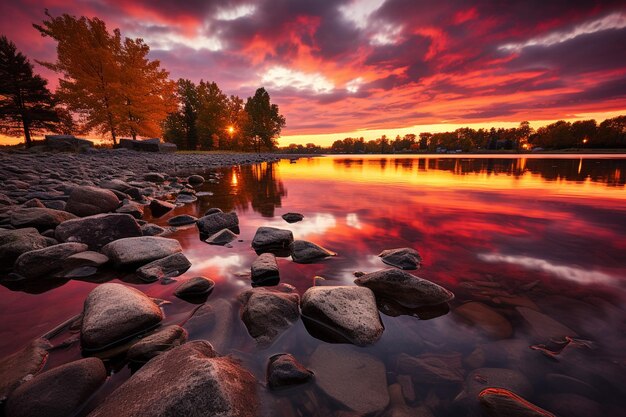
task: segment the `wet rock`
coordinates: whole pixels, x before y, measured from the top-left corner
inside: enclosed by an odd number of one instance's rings
[[[99,183],[99,187],[105,189],[115,190],[119,191],[124,192],[129,188],[131,188],[131,186],[126,182],[122,180],[118,179],[112,179],[110,180],[106,180],[102,181]]]
[[[205,341],[193,341],[170,350],[152,359],[116,390],[98,407],[91,413],[89,417],[124,417],[191,416],[256,417],[258,409],[258,397],[255,378],[233,360],[227,357],[217,357],[210,344]],[[163,389],[163,382],[167,381],[167,389]]]
[[[49,275],[62,270],[64,266],[65,258],[70,256],[87,250],[87,245],[80,243],[64,243],[26,252],[19,256],[15,262],[14,269],[16,273],[26,278],[36,278]]]
[[[14,204],[13,200],[5,194],[1,193],[0,194],[0,206],[10,206]]]
[[[276,389],[306,383],[313,377],[313,372],[307,369],[301,364],[296,359],[292,354],[278,354],[270,357],[267,369],[267,384],[270,389]]]
[[[47,207],[39,200],[40,199],[34,198],[32,199],[31,199],[22,204],[22,207],[38,207],[43,208]]]
[[[138,335],[157,325],[163,318],[163,314],[157,305],[152,300],[139,290],[116,283],[106,283],[100,285],[91,291],[85,301],[83,313],[83,319],[81,329],[81,345],[83,350],[90,351],[102,350],[122,341]]]
[[[33,227],[40,231],[43,231],[56,228],[60,223],[77,217],[74,214],[63,211],[46,208],[32,207],[34,208],[20,208],[12,211],[10,217],[11,225],[16,228],[24,228]]]
[[[85,251],[71,255],[65,259],[65,269],[72,268],[87,266],[91,266],[98,267],[102,266],[109,262],[109,258],[105,255],[101,253],[93,251]]]
[[[65,211],[66,203],[65,201],[59,200],[46,200],[42,202],[45,207],[56,210]]]
[[[176,203],[179,204],[187,204],[192,203],[197,201],[197,197],[195,195],[188,193],[182,193],[182,192],[176,196]]]
[[[293,261],[297,263],[312,263],[330,256],[336,256],[337,254],[311,242],[300,240],[295,240],[291,246],[291,256]]]
[[[379,271],[363,275],[353,281],[358,285],[371,289],[378,297],[390,299],[405,307],[412,308],[427,305],[435,305],[444,303],[454,298],[454,294],[446,289],[428,280],[417,277],[407,272],[396,269],[385,269]]]
[[[251,268],[251,276],[252,282],[256,285],[262,285],[266,284],[275,285],[279,280],[279,268],[274,255],[270,253],[264,253],[257,257],[253,262]]]
[[[388,389],[390,400],[390,407],[383,417],[433,417],[433,415],[427,407],[423,406],[415,408],[407,407],[401,385],[397,383],[389,386]]]
[[[176,207],[174,204],[164,201],[154,199],[150,202],[149,206],[152,216],[156,218],[161,217]]]
[[[41,236],[36,228],[23,228],[14,230],[0,229],[0,268],[4,267],[6,268],[11,267],[19,256],[24,253],[30,251],[44,248],[48,246],[48,242],[45,237]]]
[[[295,293],[287,293],[272,291],[265,288],[256,288],[244,292],[239,295],[239,300],[242,304],[241,313],[241,318],[245,325],[251,337],[253,337],[259,346],[263,348],[270,346],[276,339],[296,321],[298,320],[300,315],[299,308],[300,297]]]
[[[224,229],[234,229],[238,227],[239,223],[238,217],[235,212],[225,213],[219,212],[203,216],[197,220],[197,226],[201,235],[210,236]]]
[[[373,292],[367,288],[350,286],[326,286],[322,287],[311,287],[302,295],[302,315],[313,322],[317,326],[336,334],[345,340],[360,346],[365,346],[375,343],[382,335],[384,329],[376,306],[376,302]]]
[[[83,217],[114,211],[119,207],[120,201],[113,191],[97,187],[85,186],[80,186],[73,189],[67,202],[65,210],[78,216]]]
[[[136,272],[137,276],[142,280],[148,282],[153,282],[166,277],[173,277],[181,275],[191,267],[191,262],[187,259],[185,255],[179,252],[151,262],[137,269]]]
[[[403,353],[398,356],[397,367],[399,372],[409,374],[412,376],[414,382],[418,384],[461,384],[464,380],[464,376],[463,367],[461,361],[461,355],[457,353],[447,354],[426,353],[414,357]]]
[[[516,309],[524,319],[531,336],[535,341],[542,342],[564,340],[565,336],[573,337],[577,336],[575,331],[562,324],[550,317],[527,307],[517,307]]]
[[[206,303],[200,306],[184,325],[189,334],[191,339],[196,339],[200,338],[210,340],[217,352],[227,352],[233,341],[234,328],[240,324],[237,319],[234,305],[230,302],[224,299],[219,299],[214,301],[210,304]]]
[[[6,408],[6,417],[62,417],[74,415],[100,386],[106,381],[107,373],[103,362],[97,358],[86,358],[62,365],[42,373],[21,385],[8,397]]]
[[[513,330],[511,324],[506,318],[491,308],[484,304],[479,302],[468,302],[458,307],[454,310],[454,314],[460,317],[466,322],[477,327],[492,338],[497,339],[505,339],[511,337]]]
[[[511,391],[499,388],[488,388],[480,392],[479,399],[482,409],[487,416],[492,417],[555,417],[553,414],[533,404]]]
[[[292,232],[288,230],[271,227],[259,227],[256,232],[252,242],[252,246],[258,253],[278,251],[288,249],[293,241],[294,241]]]
[[[187,182],[190,184],[198,185],[204,183],[205,181],[204,177],[200,176],[202,175],[192,175],[187,178]]]
[[[204,216],[206,216],[217,213],[221,213],[223,212],[220,208],[212,207],[214,208],[209,208],[204,214]]]
[[[375,357],[350,346],[321,344],[311,356],[310,367],[314,372],[317,385],[328,395],[349,409],[364,415],[379,412],[386,408],[389,402],[387,387],[386,371],[384,364]]]
[[[141,232],[143,236],[156,236],[161,235],[166,232],[166,229],[162,227],[152,223],[147,223],[141,226]]]
[[[165,177],[163,174],[154,172],[150,172],[143,175],[144,182],[145,181],[160,183],[165,181]]]
[[[143,206],[135,202],[127,201],[122,206],[115,210],[117,214],[118,213],[124,214],[128,214],[137,219],[141,219],[144,213]]]
[[[197,276],[189,279],[181,283],[175,290],[174,295],[182,299],[193,298],[209,294],[213,290],[215,283],[212,279],[201,276]]]
[[[471,372],[467,377],[465,381],[465,389],[469,399],[476,399],[481,391],[487,388],[501,388],[512,391],[523,396],[530,396],[533,391],[532,386],[526,377],[518,371],[502,368],[480,368]]]
[[[175,216],[169,219],[168,220],[168,224],[171,226],[182,226],[192,224],[194,224],[198,219],[194,216],[193,216],[185,214],[181,215]]]
[[[205,241],[206,243],[214,245],[219,245],[223,246],[231,242],[236,239],[237,239],[237,235],[228,229],[223,229],[206,238]]]
[[[109,213],[111,214],[102,214],[69,220],[62,223],[56,228],[55,233],[56,239],[62,242],[77,242],[87,244],[90,250],[99,250],[109,243],[123,238],[138,237],[142,235],[141,229],[135,218],[127,214]]]
[[[148,236],[134,237],[116,240],[108,244],[102,248],[102,252],[106,255],[119,267],[125,267],[137,265],[142,265],[168,256],[182,251],[180,244],[177,240],[160,237]]]
[[[494,365],[504,363],[516,369],[527,367],[531,362],[531,358],[532,352],[529,348],[529,344],[526,340],[520,339],[504,339],[497,341],[479,345],[469,355],[465,357],[464,362],[469,368],[479,368],[488,365]]]
[[[286,213],[281,216],[286,222],[291,223],[302,221],[304,217],[302,214],[289,212],[290,213]]]
[[[378,255],[384,263],[405,270],[412,270],[419,269],[422,259],[417,250],[410,248],[399,248],[397,249],[393,249],[385,250]]]
[[[8,396],[13,391],[32,376],[37,374],[43,367],[48,357],[48,349],[53,346],[45,339],[40,338],[34,340],[28,345],[20,350],[10,355],[0,359],[0,403],[2,403]]]
[[[187,341],[187,332],[181,327],[177,325],[170,325],[158,330],[158,331],[143,338],[138,342],[132,345],[127,354],[127,359],[136,362],[146,362],[161,353],[177,346],[181,345]]]

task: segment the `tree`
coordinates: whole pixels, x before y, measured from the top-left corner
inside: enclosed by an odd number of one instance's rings
[[[7,135],[14,136],[24,135],[26,147],[30,147],[32,143],[32,134],[40,131],[52,129],[59,120],[52,95],[47,87],[47,81],[40,76],[33,74],[33,66],[23,54],[17,51],[15,44],[2,35],[0,39],[0,130]]]
[[[219,138],[226,135],[227,123],[227,102],[228,98],[222,91],[215,82],[206,82],[201,80],[197,88],[198,102],[199,103],[197,121],[197,127],[200,144],[203,149],[210,149],[219,147]]]
[[[197,89],[196,85],[190,80],[180,78],[177,83],[177,90],[176,94],[179,105],[178,110],[169,114],[166,119],[163,127],[165,140],[171,142],[176,143],[180,149],[187,149],[196,150],[198,145],[198,139],[197,122],[199,105]]]
[[[248,115],[248,122],[246,128],[246,133],[252,140],[256,151],[260,152],[262,144],[271,150],[276,146],[276,142],[275,138],[280,135],[282,129],[286,123],[284,116],[279,113],[279,107],[275,104],[270,104],[270,96],[264,88],[258,88],[254,96],[247,99],[244,109]]]

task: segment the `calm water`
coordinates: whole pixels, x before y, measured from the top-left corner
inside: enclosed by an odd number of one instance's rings
[[[449,313],[424,321],[410,315],[381,315],[386,330],[378,343],[368,348],[355,348],[385,363],[388,385],[413,378],[408,407],[427,405],[435,416],[470,415],[474,402],[456,398],[465,384],[451,381],[435,383],[407,364],[406,355],[423,359],[443,354],[448,371],[466,378],[475,368],[511,368],[532,384],[525,398],[560,415],[619,415],[626,406],[624,382],[626,359],[625,283],[626,279],[626,159],[590,157],[473,158],[439,157],[336,156],[222,169],[219,184],[205,184],[197,190],[213,193],[154,221],[165,226],[168,217],[185,213],[199,216],[211,206],[238,212],[242,239],[229,247],[211,246],[199,241],[196,227],[176,230],[170,237],[178,238],[193,266],[183,277],[205,275],[218,282],[207,303],[225,299],[234,306],[226,348],[264,382],[267,359],[275,353],[290,352],[305,364],[321,341],[310,336],[300,320],[268,349],[258,350],[238,317],[237,293],[250,287],[249,268],[255,256],[249,244],[258,226],[273,226],[292,230],[296,239],[310,240],[340,254],[313,265],[294,264],[289,258],[279,258],[281,282],[294,285],[301,294],[311,285],[351,285],[356,271],[371,272],[385,267],[376,254],[385,249],[408,246],[418,249],[425,261],[415,274],[444,286],[456,294]],[[99,283],[119,279],[165,301],[166,324],[184,322],[196,306],[172,297],[175,285],[137,284],[132,277],[107,273],[82,281],[45,281],[39,285],[0,287],[0,355],[6,355],[81,311],[84,298]],[[273,395],[261,388],[266,415],[283,416],[331,415],[341,409],[313,383]],[[538,311],[572,330],[568,344],[545,338],[549,319],[526,322],[517,306]],[[115,373],[84,413],[131,374],[124,361],[110,361]],[[52,352],[48,368],[81,356],[77,343]],[[502,322],[494,324],[488,312],[496,312],[512,326],[512,333],[500,341]],[[470,301],[483,303],[470,320],[455,309]],[[288,224],[279,217],[290,210],[304,214],[303,222]],[[192,338],[207,337],[202,327],[189,333]],[[74,336],[62,334],[53,341],[59,343]]]

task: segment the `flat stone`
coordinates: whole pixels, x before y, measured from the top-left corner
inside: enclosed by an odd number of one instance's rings
[[[485,304],[478,302],[468,302],[458,307],[454,310],[454,314],[460,317],[466,322],[477,327],[492,338],[497,339],[507,339],[512,335],[513,329],[509,321],[503,316]]]
[[[361,415],[377,413],[385,409],[389,403],[389,395],[387,389],[386,369],[383,363],[375,357],[351,346],[343,345],[321,344],[313,353],[310,360],[310,367],[314,372],[317,385],[328,395],[349,409],[355,411]]]
[[[516,309],[525,321],[530,334],[535,341],[544,342],[562,340],[567,336],[572,337],[576,337],[577,333],[573,330],[544,314],[526,307],[517,307]]]
[[[210,236],[224,229],[233,229],[238,227],[239,224],[238,215],[234,212],[227,213],[219,212],[203,216],[198,219],[196,223],[200,233],[202,235]]]
[[[12,211],[10,218],[11,225],[16,228],[22,228],[33,227],[40,231],[44,231],[50,229],[55,229],[60,223],[77,217],[73,214],[68,212],[46,208],[32,207],[34,208],[20,208]]]
[[[74,219],[63,222],[55,229],[55,238],[62,242],[77,242],[87,244],[90,250],[99,250],[104,246],[111,242],[124,238],[137,237],[142,236],[142,232],[140,227],[135,218],[128,214],[108,213],[110,214],[101,214]]]
[[[66,205],[66,211],[81,217],[89,216],[114,211],[119,207],[120,201],[113,191],[97,187],[85,186],[81,186],[73,188]]]
[[[206,243],[214,245],[219,245],[223,246],[231,242],[236,239],[237,239],[237,235],[228,229],[223,229],[213,234],[204,240]]]
[[[241,317],[251,337],[255,339],[259,347],[265,348],[270,346],[276,339],[296,321],[298,320],[300,315],[299,308],[299,304],[300,298],[297,293],[286,293],[269,290],[265,288],[256,288],[244,292],[239,295],[239,299],[242,304]]]
[[[126,182],[122,180],[118,179],[112,179],[110,180],[106,180],[102,181],[99,183],[99,187],[105,189],[115,190],[119,191],[124,192],[129,188],[131,188],[131,186]]]
[[[461,355],[457,353],[446,354],[432,353],[427,353],[416,356],[412,356],[402,353],[398,357],[397,364],[397,368],[399,372],[411,375],[414,382],[418,384],[461,384],[464,380],[463,366],[461,360]]]
[[[313,376],[313,372],[306,368],[296,360],[294,356],[290,354],[278,354],[270,357],[267,369],[267,384],[270,389],[276,389],[305,383],[311,380]]]
[[[553,414],[535,405],[518,395],[508,390],[500,388],[487,388],[479,393],[479,400],[483,411],[489,417],[555,417]]]
[[[108,244],[102,248],[102,252],[106,255],[119,267],[125,267],[137,265],[144,265],[148,263],[182,251],[182,248],[177,240],[160,237],[148,236],[134,237],[116,240]]]
[[[6,417],[64,417],[74,415],[84,404],[104,383],[107,377],[107,372],[103,363],[100,359],[91,357],[61,365],[38,375],[21,385],[9,396],[6,406]]]
[[[331,256],[336,256],[337,254],[322,247],[314,243],[302,240],[295,240],[291,245],[291,257],[294,262],[303,264],[312,263]]]
[[[195,195],[187,193],[181,193],[177,195],[176,199],[176,203],[179,204],[187,204],[192,203],[197,201],[197,197]]]
[[[294,240],[292,232],[290,230],[280,229],[272,227],[259,227],[256,232],[252,242],[253,249],[258,252],[271,252],[275,250],[284,250],[288,249]]]
[[[204,213],[204,216],[206,216],[217,213],[221,213],[223,212],[220,208],[214,207],[210,208]]]
[[[361,346],[373,344],[381,337],[384,330],[378,311],[375,298],[373,292],[366,287],[344,286],[325,286],[321,287],[311,287],[302,295],[302,315],[316,324],[344,338],[351,343]]]
[[[83,350],[90,351],[102,350],[120,342],[143,333],[158,324],[163,318],[163,314],[157,305],[152,300],[139,290],[118,283],[106,283],[100,285],[91,291],[84,303],[83,318],[81,330],[81,345]]]
[[[290,212],[283,214],[281,217],[288,223],[293,223],[298,222],[303,220],[304,216],[299,213],[295,213]]]
[[[176,207],[177,206],[173,204],[165,201],[154,199],[150,202],[149,206],[152,216],[156,218],[161,217]]]
[[[265,253],[258,256],[253,262],[251,268],[251,279],[254,284],[258,285],[262,285],[267,282],[271,285],[275,285],[279,279],[279,270],[276,258],[272,253]]]
[[[378,297],[390,299],[405,307],[412,308],[428,305],[434,305],[444,303],[453,299],[455,295],[446,289],[428,280],[417,277],[407,272],[396,269],[385,269],[379,271],[363,275],[353,281],[358,285],[370,288]]]
[[[128,417],[199,416],[240,417],[254,417],[258,415],[259,404],[255,377],[229,357],[217,357],[211,345],[205,341],[192,341],[165,352],[152,359],[111,394],[88,416],[93,417]],[[163,389],[166,382],[167,389]]]
[[[174,295],[178,297],[183,299],[191,297],[195,297],[205,295],[209,293],[214,289],[215,283],[212,279],[201,276],[196,276],[198,277],[193,277],[179,284],[174,293]]]
[[[87,245],[80,243],[62,243],[55,245],[23,253],[17,259],[14,266],[14,271],[18,274],[26,278],[37,278],[47,275],[51,275],[63,269],[65,265],[65,258],[70,256],[87,250]]]
[[[204,183],[205,181],[204,177],[200,176],[202,175],[192,175],[187,178],[187,182],[190,184],[198,185]]]
[[[162,227],[152,223],[147,223],[145,224],[140,226],[141,228],[141,232],[143,236],[156,236],[161,235],[166,232],[166,229]]]
[[[40,338],[34,340],[28,345],[20,350],[10,355],[0,359],[0,403],[4,401],[16,388],[26,381],[32,376],[40,372],[44,365],[49,355],[48,351],[52,346],[48,340]]]
[[[182,215],[174,216],[167,221],[170,226],[182,226],[196,223],[198,219],[194,216],[193,216],[185,214]]]
[[[22,254],[26,252],[47,247],[48,243],[47,239],[39,234],[36,228],[23,228],[12,230],[0,229],[0,267],[8,268],[12,266],[17,258]]]
[[[158,330],[154,333],[146,336],[136,343],[131,346],[126,355],[127,359],[136,362],[146,362],[163,352],[185,343],[188,336],[186,330],[177,325],[170,325]]]
[[[136,272],[137,276],[142,280],[148,282],[153,282],[166,277],[173,277],[181,275],[191,267],[191,263],[184,254],[179,252],[165,257],[149,263],[137,269]]]
[[[87,266],[101,267],[102,266],[109,262],[109,258],[105,255],[101,253],[93,251],[85,251],[71,255],[65,259],[65,268],[73,268]]]
[[[384,250],[378,255],[384,263],[405,270],[412,270],[419,269],[422,259],[418,251],[412,248],[399,248],[395,249]]]
[[[155,172],[150,172],[143,175],[143,179],[144,181],[155,182],[159,183],[165,181],[165,177],[163,174]]]

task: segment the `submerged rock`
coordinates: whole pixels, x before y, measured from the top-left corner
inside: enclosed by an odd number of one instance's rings
[[[234,212],[226,213],[220,212],[206,215],[198,219],[196,223],[197,226],[201,235],[210,236],[224,229],[229,229],[231,230],[237,228],[239,224],[238,215]]]
[[[83,350],[90,351],[103,350],[117,343],[138,335],[157,325],[163,318],[163,314],[157,305],[152,300],[139,290],[116,283],[106,283],[100,285],[91,291],[85,301],[81,331],[81,345]]]
[[[40,231],[44,231],[50,229],[54,229],[64,221],[76,218],[74,214],[68,212],[46,208],[32,207],[34,208],[20,208],[12,211],[10,217],[11,225],[16,228],[22,228],[33,227]]]
[[[311,263],[332,256],[336,256],[337,254],[311,242],[300,240],[295,240],[291,246],[291,256],[293,261],[297,263],[304,263],[302,264]]]
[[[29,345],[10,355],[0,359],[0,404],[8,397],[8,395],[12,392],[19,386],[33,376],[40,372],[44,365],[49,355],[48,351],[52,346],[48,340],[41,338],[33,340]]]
[[[23,229],[10,230],[0,229],[0,269],[5,268],[10,268],[18,257],[23,253],[47,247],[48,243],[47,239],[40,235],[36,228],[21,228]]]
[[[288,249],[291,244],[294,240],[292,232],[290,230],[280,229],[272,227],[259,227],[256,232],[252,242],[252,248],[259,253],[284,250]]]
[[[505,339],[511,337],[513,330],[511,324],[506,318],[485,304],[478,302],[468,302],[458,307],[454,310],[454,314],[460,317],[466,322],[477,327],[494,339]]]
[[[201,416],[242,417],[256,417],[259,405],[255,378],[232,359],[225,357],[217,357],[211,345],[205,341],[193,341],[170,350],[152,359],[111,394],[88,416],[93,417],[122,417]],[[167,389],[163,389],[163,383],[167,383]]]
[[[74,188],[70,194],[69,198],[66,205],[65,210],[78,216],[83,217],[114,211],[119,207],[120,201],[116,194],[110,190],[97,187],[87,186],[80,186]]]
[[[405,270],[410,270],[419,269],[422,259],[418,251],[412,248],[399,248],[397,249],[391,249],[383,251],[378,255],[384,263]]]
[[[198,297],[201,296],[206,295],[212,291],[215,285],[215,283],[212,279],[201,276],[197,276],[189,279],[181,283],[175,290],[174,295],[182,299]]]
[[[181,275],[191,267],[191,263],[184,254],[179,252],[146,264],[136,270],[137,276],[142,280],[148,282],[153,282],[166,277],[173,277]]]
[[[508,390],[499,388],[488,388],[480,392],[479,396],[479,400],[483,410],[487,416],[492,417],[555,417],[553,414],[533,404],[516,394]]]
[[[163,352],[183,344],[187,341],[187,332],[181,327],[177,325],[170,325],[158,330],[158,331],[143,338],[139,341],[131,346],[127,353],[127,359],[136,362],[146,362]]]
[[[414,357],[403,353],[398,356],[397,367],[399,372],[409,374],[417,384],[461,384],[464,380],[464,376],[463,367],[461,361],[461,355],[457,353],[449,354],[426,353]]]
[[[291,223],[302,221],[304,217],[302,214],[289,212],[287,213],[286,213],[281,216],[286,222]]]
[[[167,221],[170,226],[181,226],[193,224],[198,220],[195,216],[187,215],[188,214],[183,214],[181,215],[175,216],[171,218]]]
[[[62,242],[78,242],[87,244],[90,250],[99,250],[107,244],[113,241],[125,238],[142,236],[141,229],[135,218],[128,214],[111,213],[109,214],[102,214],[69,220],[62,223],[55,229],[55,235],[56,239]]]
[[[193,315],[184,325],[189,334],[191,339],[198,339],[198,338],[210,340],[217,352],[227,352],[233,341],[233,337],[234,329],[241,324],[238,321],[234,304],[224,299],[217,299],[209,304],[205,303],[198,308]]]
[[[427,305],[435,305],[447,302],[454,298],[454,294],[446,289],[428,280],[417,277],[407,272],[396,269],[385,269],[379,271],[363,275],[353,281],[358,285],[371,289],[378,297],[390,299],[405,307],[412,308]]]
[[[270,389],[276,389],[306,383],[314,376],[313,372],[306,368],[296,360],[294,356],[290,354],[278,354],[270,357],[267,369],[267,384]]]
[[[168,256],[182,251],[180,244],[177,240],[160,237],[148,236],[134,237],[121,239],[111,242],[102,248],[102,252],[106,255],[119,267],[127,267],[137,265],[142,265]]]
[[[573,330],[544,314],[526,307],[517,307],[516,310],[518,311],[525,321],[533,340],[540,342],[544,342],[560,340],[564,340],[566,336],[573,337],[577,336],[577,333]]]
[[[270,253],[265,253],[258,256],[253,262],[251,268],[251,279],[254,285],[262,285],[266,284],[275,285],[279,282],[279,268],[274,255]]]
[[[501,388],[518,393],[523,396],[528,396],[532,394],[533,388],[529,381],[521,372],[514,370],[502,368],[479,368],[468,374],[465,381],[465,390],[470,400],[475,400],[481,391],[487,388]]]
[[[231,242],[236,239],[237,239],[237,235],[228,229],[222,229],[205,239],[206,243],[214,245],[225,245]]]
[[[174,204],[164,201],[156,199],[153,199],[150,203],[149,207],[151,212],[152,216],[156,218],[161,217],[176,207]]]
[[[70,256],[87,250],[87,245],[80,243],[63,243],[23,253],[16,260],[14,267],[16,273],[26,278],[37,278],[45,275],[49,275],[62,270],[65,264],[65,258]]]
[[[6,408],[6,417],[62,417],[74,415],[100,386],[106,381],[107,373],[103,362],[97,358],[85,358],[59,366],[38,375],[18,387],[8,398]]]
[[[320,331],[327,331],[335,334],[338,338],[360,346],[365,346],[375,343],[382,335],[384,328],[380,319],[373,292],[367,288],[351,286],[325,286],[321,287],[311,287],[302,295],[302,315],[313,322],[314,326],[321,327]]]
[[[187,182],[190,184],[198,185],[204,183],[205,181],[204,177],[201,176],[196,174],[197,175],[192,175],[187,178]]]

